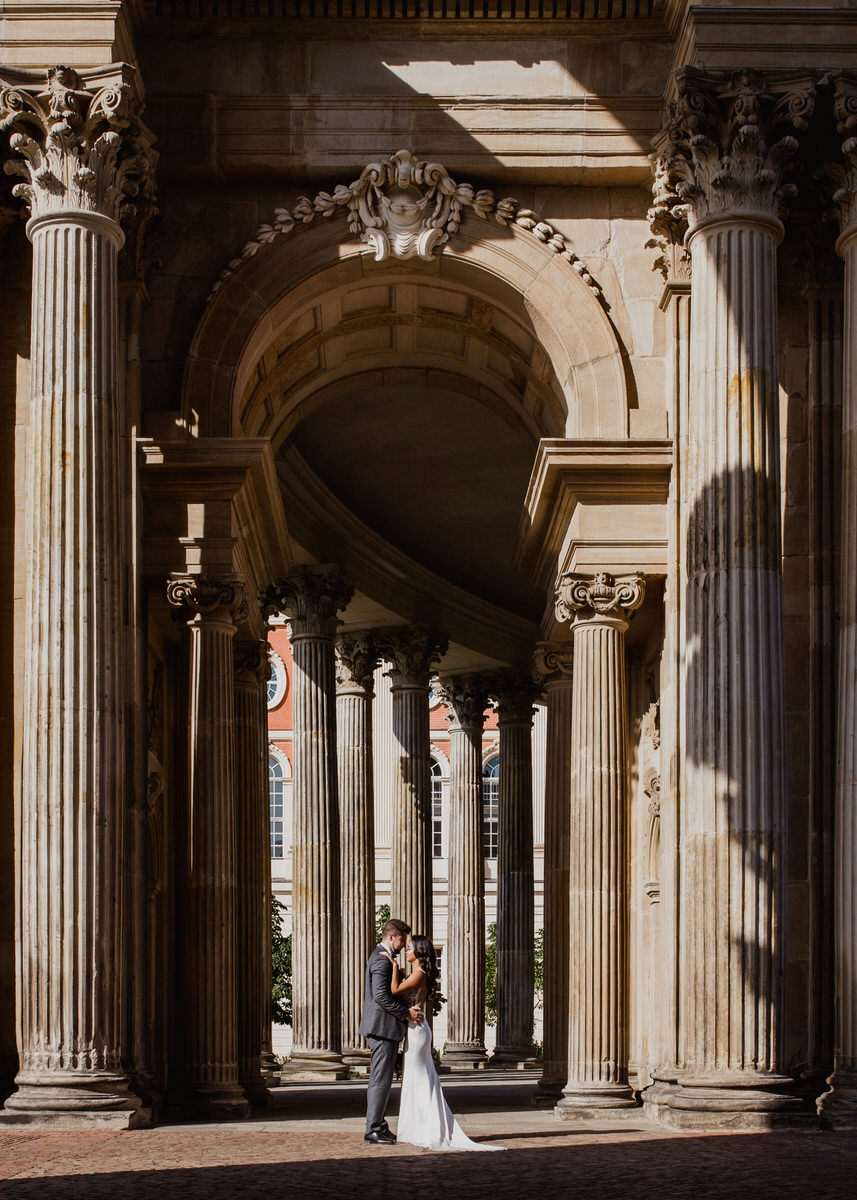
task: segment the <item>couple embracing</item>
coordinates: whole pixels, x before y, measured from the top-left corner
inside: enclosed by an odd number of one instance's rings
[[[410,927],[400,920],[389,920],[383,928],[381,942],[367,961],[364,1007],[359,1031],[366,1039],[370,1049],[370,1064],[365,1141],[371,1144],[395,1144],[397,1140],[437,1150],[498,1150],[502,1148],[474,1142],[464,1134],[444,1099],[432,1057],[432,1034],[424,1016],[424,1008],[436,989],[438,974],[434,946],[429,938],[418,935],[410,936]],[[384,1117],[393,1077],[398,1046],[404,1035],[406,1039],[397,1136],[391,1132]],[[404,947],[411,970],[407,978],[401,978],[395,957]]]

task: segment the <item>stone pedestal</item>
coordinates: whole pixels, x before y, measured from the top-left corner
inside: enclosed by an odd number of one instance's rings
[[[497,1042],[491,1058],[491,1067],[535,1066],[533,1042],[534,982],[534,917],[532,755],[533,704],[538,692],[529,670],[507,671],[491,678],[490,694],[497,704],[500,740],[497,933]]]
[[[828,1082],[831,1090],[818,1101],[823,1121],[838,1128],[857,1128],[857,358],[857,148],[857,76],[842,76],[836,81],[835,101],[839,132],[846,136],[843,146],[845,164],[835,198],[838,208],[841,232],[836,246],[845,263],[843,359],[841,566],[837,735],[837,766],[835,832],[835,1001],[834,1070]]]
[[[545,781],[544,880],[544,921],[543,1066],[534,1101],[540,1107],[554,1107],[568,1078],[569,970],[569,861],[573,647],[571,643],[540,643],[535,658],[536,674],[544,689],[547,703],[547,753]]]
[[[692,257],[691,380],[688,431],[687,597],[684,616],[686,784],[683,798],[679,999],[678,1085],[658,1111],[661,1119],[678,1128],[767,1128],[801,1108],[783,1061],[783,938],[785,877],[784,690],[781,576],[776,257],[784,169],[812,107],[812,81],[765,79],[764,86],[748,72],[732,76],[685,69],[678,78],[678,97],[672,108],[662,192],[675,188],[689,216],[688,244]]]
[[[392,868],[391,889],[391,916],[409,924],[414,933],[432,937],[431,797],[431,766],[428,709],[429,670],[446,650],[447,640],[427,627],[418,626],[384,631],[375,637],[380,656],[390,663],[388,674],[391,680],[394,752]]]
[[[627,706],[624,639],[628,617],[643,602],[643,582],[641,576],[614,577],[604,572],[592,577],[569,573],[562,577],[557,595],[557,617],[572,622],[574,650],[571,751],[569,910],[569,1014],[568,1079],[554,1114],[566,1121],[636,1104],[628,1079],[627,874],[626,776],[627,772]]]
[[[266,684],[270,668],[266,641],[235,644],[235,801],[237,825],[237,880],[238,1082],[253,1105],[266,1106],[270,1100],[261,1061],[271,1036],[271,888],[267,743]]]
[[[334,566],[319,568],[302,567],[273,585],[267,597],[267,606],[289,614],[294,667],[293,702],[294,777],[293,781],[292,922],[293,1048],[283,1075],[293,1079],[340,1078],[346,1075],[341,1052],[342,1003],[341,978],[342,955],[339,810],[336,749],[334,643],[338,612],[346,606],[352,594]]]
[[[339,634],[336,643],[336,691],[337,747],[342,873],[342,1043],[344,1063],[353,1067],[368,1067],[369,1048],[358,1032],[363,1006],[366,963],[375,945],[375,921],[373,728],[374,672],[378,660],[371,633]]]
[[[445,964],[447,1004],[447,1037],[442,1056],[442,1064],[457,1069],[483,1067],[488,1056],[485,1047],[485,934],[484,857],[481,742],[487,694],[484,682],[477,674],[443,679],[440,689],[450,714],[450,766],[448,868],[448,928]]]
[[[172,579],[167,589],[168,602],[188,617],[187,737],[188,771],[184,820],[181,889],[182,1034],[185,1047],[185,1074],[181,1097],[188,1106],[214,1116],[246,1116],[250,1106],[238,1079],[238,926],[236,808],[235,793],[233,640],[236,620],[242,620],[243,586],[237,579],[197,576]]]
[[[117,256],[124,239],[119,220],[123,186],[147,170],[142,124],[135,135],[125,132],[132,107],[128,68],[116,67],[90,88],[76,72],[58,67],[24,85],[8,87],[0,71],[0,117],[14,155],[6,167],[25,180],[13,189],[32,211],[27,230],[33,250],[27,533],[26,540],[21,799],[18,829],[18,1089],[7,1101],[1,1122],[41,1126],[127,1128],[148,1123],[149,1115],[129,1089],[125,1065],[126,916],[122,898],[127,852],[124,834],[127,787],[123,723],[122,565],[117,549],[119,398],[117,379]]]

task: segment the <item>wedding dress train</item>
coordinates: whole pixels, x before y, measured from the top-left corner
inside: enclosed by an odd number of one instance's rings
[[[432,1056],[432,1033],[427,1023],[416,1025],[409,1022],[404,1060],[397,1131],[397,1141],[437,1150],[466,1151],[492,1151],[506,1149],[503,1147],[474,1142],[464,1133],[445,1101]]]

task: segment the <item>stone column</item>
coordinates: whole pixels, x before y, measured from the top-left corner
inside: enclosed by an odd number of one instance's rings
[[[783,172],[797,145],[793,132],[805,128],[813,103],[813,81],[687,70],[680,72],[663,144],[662,194],[673,192],[688,213],[692,287],[688,476],[687,591],[684,617],[686,777],[682,824],[682,914],[679,995],[679,1086],[658,1114],[675,1127],[764,1128],[799,1106],[783,1061],[783,930],[785,876],[784,685],[780,523],[776,247],[784,232],[777,215],[784,195]]]
[[[182,1024],[186,1058],[184,1088],[188,1105],[215,1115],[245,1116],[250,1106],[238,1081],[238,936],[236,807],[235,792],[233,639],[236,623],[246,618],[243,584],[235,577],[186,576],[170,580],[167,589],[168,602],[188,618],[187,753],[186,811],[184,815],[181,891],[183,910],[181,923]]]
[[[562,576],[557,595],[557,618],[572,623],[574,649],[571,750],[569,1005],[568,1079],[555,1114],[565,1120],[603,1110],[633,1106],[635,1102],[628,1080],[627,880],[628,872],[626,779],[627,771],[627,705],[624,636],[630,615],[641,605],[645,591],[641,575],[615,577],[603,572],[591,577],[569,573]]]
[[[345,585],[336,566],[313,568],[300,566],[287,579],[277,581],[268,592],[267,606],[289,614],[294,668],[293,705],[293,740],[294,762],[293,793],[292,924],[293,1045],[288,1072],[291,1078],[345,1077],[341,1053],[341,959],[342,955],[339,810],[336,751],[334,641],[339,611],[349,603],[354,590]]]
[[[569,861],[573,647],[571,643],[539,643],[535,658],[535,673],[546,694],[548,720],[546,744],[544,859],[544,927],[543,1054],[542,1073],[534,1098],[538,1107],[553,1107],[560,1098],[568,1076],[569,978]]]
[[[117,254],[124,241],[119,221],[124,189],[138,186],[149,165],[145,126],[128,127],[135,109],[130,90],[131,68],[115,67],[92,73],[92,86],[75,72],[59,66],[45,74],[0,71],[0,117],[14,155],[6,168],[25,179],[13,190],[31,209],[27,232],[33,246],[30,413],[25,588],[21,803],[18,823],[18,1090],[7,1102],[3,1122],[76,1126],[87,1122],[118,1129],[148,1123],[148,1114],[128,1088],[123,1001],[126,984],[123,885],[127,853],[124,834],[128,788],[123,739],[122,561],[116,533],[122,502],[118,487]]]
[[[836,247],[845,265],[843,355],[842,482],[838,673],[837,762],[835,829],[835,998],[834,1069],[829,1081],[831,1090],[820,1099],[819,1106],[824,1119],[838,1128],[857,1127],[857,74],[842,74],[835,82],[835,111],[839,132],[844,135],[842,167],[835,196],[841,232]]]
[[[366,963],[375,945],[375,871],[373,729],[374,673],[378,660],[371,633],[339,634],[336,643],[336,697],[338,777],[342,867],[342,1039],[344,1061],[350,1066],[368,1065],[369,1054],[365,1040],[357,1033],[362,1013]]]
[[[237,914],[238,1046],[238,1081],[252,1104],[266,1106],[270,1099],[263,1072],[263,1055],[271,1037],[271,886],[267,746],[266,683],[270,672],[267,641],[254,641],[235,645],[235,805],[236,809],[238,909]]]
[[[381,657],[390,663],[388,674],[391,680],[393,719],[394,759],[391,915],[407,922],[415,933],[432,937],[431,791],[431,768],[428,700],[429,675],[431,667],[446,652],[447,640],[428,627],[417,626],[388,630],[375,636]]]
[[[539,693],[529,670],[507,670],[492,678],[489,693],[497,704],[499,724],[499,825],[498,848],[497,958],[497,1043],[491,1059],[492,1066],[526,1063],[533,1066],[534,942],[533,802],[532,791],[532,727],[534,702]]]
[[[484,680],[478,674],[444,678],[439,689],[449,710],[450,732],[450,765],[448,871],[448,926],[445,962],[447,1000],[447,1040],[443,1050],[443,1063],[458,1068],[474,1068],[483,1065],[487,1057],[485,1046],[485,923],[482,773],[482,740],[484,712],[488,699]]]

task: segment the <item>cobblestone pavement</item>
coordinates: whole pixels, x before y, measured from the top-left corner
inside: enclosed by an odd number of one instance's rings
[[[126,1200],[190,1200],[313,1197],[364,1200],[407,1192],[408,1198],[460,1197],[523,1200],[536,1196],[557,1200],[616,1200],[649,1196],[768,1200],[805,1197],[853,1200],[857,1197],[857,1134],[805,1132],[768,1134],[675,1134],[652,1125],[639,1112],[611,1121],[560,1124],[550,1114],[528,1107],[535,1079],[512,1076],[494,1080],[444,1079],[444,1090],[467,1132],[477,1139],[509,1147],[505,1154],[432,1153],[404,1145],[385,1148],[368,1147],[362,1142],[365,1085],[296,1085],[276,1091],[273,1110],[239,1124],[174,1124],[133,1132],[41,1132],[0,1128],[0,1196],[5,1200]],[[395,1093],[389,1111],[396,1113]]]

